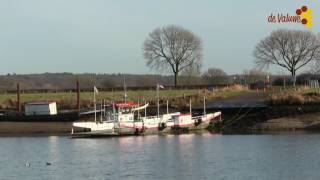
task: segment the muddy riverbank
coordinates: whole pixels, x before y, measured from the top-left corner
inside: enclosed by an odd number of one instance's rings
[[[264,108],[256,109],[251,109],[249,108],[241,110],[237,115],[235,112],[229,113],[225,109],[224,113],[223,122],[217,125],[218,129],[224,131],[271,131],[304,130],[313,130],[320,131],[320,106],[314,105],[279,105],[275,106],[268,106]]]

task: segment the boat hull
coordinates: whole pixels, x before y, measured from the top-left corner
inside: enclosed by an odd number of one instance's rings
[[[206,129],[209,127],[210,123],[215,121],[220,120],[221,116],[221,112],[215,112],[217,113],[213,113],[202,116],[196,117],[191,120],[186,121],[185,123],[183,122],[180,124],[175,124],[172,126],[172,130],[174,131],[181,130],[197,130]],[[178,119],[177,121],[179,121]]]
[[[117,134],[124,135],[129,135],[138,134],[140,129],[140,126],[134,124],[136,123],[133,122],[123,122],[119,123],[119,128],[115,130],[119,133]]]

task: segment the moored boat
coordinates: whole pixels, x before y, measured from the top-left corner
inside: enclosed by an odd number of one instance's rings
[[[214,112],[216,113],[211,113],[200,116],[192,117],[192,114],[185,114],[177,115],[173,116],[173,123],[172,128],[173,130],[177,130],[182,129],[188,130],[207,129],[210,124],[211,123],[215,121],[221,120],[221,112]]]
[[[78,128],[83,128],[86,130],[83,132],[72,132],[72,137],[93,136],[109,136],[132,135],[136,135],[153,133],[172,132],[183,129],[188,130],[204,129],[208,127],[210,123],[220,119],[221,117],[221,112],[210,113],[199,116],[193,117],[191,112],[191,110],[189,114],[181,114],[180,112],[170,113],[165,114],[157,116],[147,116],[141,117],[139,111],[147,108],[149,104],[145,104],[144,106],[140,106],[136,103],[130,102],[125,103],[117,103],[112,105],[112,107],[106,110],[106,115],[102,121],[97,120],[94,122],[77,122],[73,123],[73,127]]]
[[[141,117],[139,111],[144,109],[145,111],[149,104],[147,104],[140,106],[136,103],[130,102],[125,103],[116,103],[111,106],[113,107],[106,110],[106,116],[102,121],[97,120],[93,122],[77,122],[73,123],[73,127],[78,128],[82,128],[86,129],[85,132],[73,132],[71,136],[86,135],[97,135],[101,133],[101,135],[135,135],[142,134],[153,133],[161,131],[161,125],[166,123],[171,120],[174,115],[180,114],[179,112],[166,114],[159,116],[147,116]]]
[[[96,113],[95,114],[95,122],[77,122],[73,123],[73,128],[83,128],[86,130],[83,132],[76,132],[72,131],[71,135],[74,137],[83,136],[96,136],[135,135],[152,133],[167,132],[183,129],[191,130],[198,129],[203,129],[208,127],[211,122],[221,116],[221,112],[206,114],[205,107],[205,97],[204,100],[204,115],[200,116],[192,117],[191,99],[190,102],[190,110],[189,114],[182,114],[179,112],[169,113],[168,102],[167,100],[167,113],[162,115],[159,114],[159,98],[157,105],[157,116],[146,116],[146,109],[149,104],[146,104],[142,106],[139,106],[139,103],[129,102],[126,101],[126,92],[125,95],[125,103],[112,103],[112,105],[108,105],[109,108],[105,109],[105,105],[102,109],[104,110],[104,116],[100,115],[100,120],[97,120]],[[94,86],[94,103],[95,101],[95,92],[98,91]],[[144,109],[144,116],[141,116],[140,111]],[[157,90],[158,92],[158,85]]]

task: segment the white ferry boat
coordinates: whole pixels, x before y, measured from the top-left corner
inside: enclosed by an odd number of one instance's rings
[[[221,118],[221,112],[210,113],[208,114],[204,113],[204,115],[200,116],[193,117],[191,111],[191,103],[190,106],[190,114],[182,114],[179,112],[171,113],[167,112],[166,114],[155,116],[146,116],[146,109],[149,104],[146,104],[140,107],[137,103],[131,102],[126,103],[121,103],[113,104],[111,108],[107,108],[104,112],[104,117],[97,121],[93,122],[77,122],[73,123],[73,127],[82,128],[86,131],[82,132],[71,132],[72,136],[76,137],[87,136],[103,136],[110,135],[108,136],[127,135],[135,135],[152,133],[165,132],[169,132],[173,130],[182,129],[194,130],[197,129],[204,129],[208,127],[211,122],[217,120]],[[141,116],[140,111],[145,110],[145,116]]]

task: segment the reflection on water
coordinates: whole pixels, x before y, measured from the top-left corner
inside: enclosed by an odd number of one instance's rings
[[[67,137],[12,137],[0,138],[0,179],[247,179],[318,179],[320,164],[317,159],[320,154],[320,134],[292,134],[270,135],[221,135],[205,133],[201,134],[167,135],[163,136],[139,136],[115,138],[85,139],[71,139]],[[26,163],[30,163],[30,167],[25,167]]]

